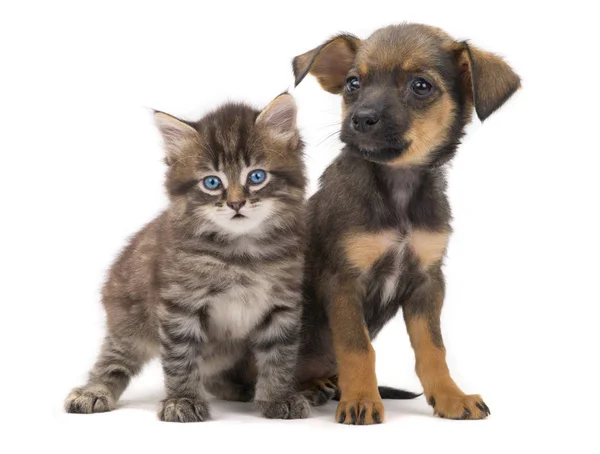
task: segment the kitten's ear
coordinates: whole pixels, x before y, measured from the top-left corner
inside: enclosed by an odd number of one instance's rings
[[[263,129],[275,139],[289,142],[293,140],[297,140],[298,135],[297,122],[297,107],[294,98],[288,92],[280,95],[268,104],[257,117],[256,122],[257,127]]]
[[[154,121],[162,136],[165,150],[168,162],[180,155],[187,144],[198,136],[198,132],[193,127],[171,115],[158,111],[154,111]]]

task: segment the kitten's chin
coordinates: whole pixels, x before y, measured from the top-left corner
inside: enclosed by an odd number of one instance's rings
[[[273,202],[269,200],[262,200],[259,205],[252,207],[244,208],[237,214],[232,213],[231,210],[223,212],[223,211],[210,213],[209,217],[216,226],[224,232],[228,233],[235,236],[239,236],[250,235],[250,236],[261,235],[264,231],[268,229],[268,220],[273,213]]]
[[[257,217],[251,217],[245,216],[243,217],[232,217],[229,219],[213,219],[213,222],[221,229],[225,232],[238,236],[260,234],[264,229],[265,224],[263,219],[257,219]]]

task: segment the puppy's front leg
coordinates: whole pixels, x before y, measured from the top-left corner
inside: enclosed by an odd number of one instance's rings
[[[414,350],[416,362],[416,372],[422,384],[427,401],[434,409],[434,413],[443,418],[454,419],[484,419],[490,414],[490,410],[479,395],[467,395],[459,388],[451,377],[446,361],[446,352],[441,335],[440,318],[444,295],[444,286],[442,272],[438,269],[431,273],[411,295],[404,305],[404,316],[411,344]]]
[[[338,384],[340,392],[340,400],[336,413],[336,419],[339,423],[360,425],[381,423],[384,419],[384,408],[378,389],[375,368],[375,352],[371,344],[364,318],[362,306],[358,290],[355,283],[348,280],[332,286],[327,303],[329,323],[333,338],[333,342],[338,368]]]

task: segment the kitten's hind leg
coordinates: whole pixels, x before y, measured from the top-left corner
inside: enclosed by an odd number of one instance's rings
[[[236,363],[234,367],[215,376],[207,380],[206,385],[207,391],[219,399],[232,401],[249,402],[253,400],[255,391],[256,377],[255,357],[249,352],[241,360]]]
[[[73,389],[66,399],[64,405],[66,411],[70,413],[79,413],[84,414],[104,412],[114,410],[118,400],[128,385],[132,377],[140,372],[144,364],[154,356],[152,346],[146,342],[130,339],[126,340],[108,333],[104,341],[98,358],[89,374],[88,382],[84,386]]]
[[[236,382],[224,375],[220,375],[212,378],[206,383],[207,391],[214,396],[219,399],[231,401],[246,402],[252,401],[254,394],[254,386],[248,384]]]

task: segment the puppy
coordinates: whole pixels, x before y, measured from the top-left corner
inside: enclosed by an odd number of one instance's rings
[[[342,117],[341,140],[345,145],[341,153],[321,176],[319,190],[309,201],[310,240],[306,268],[304,324],[305,328],[299,376],[305,387],[329,398],[337,385],[339,403],[335,420],[345,424],[372,424],[384,421],[383,397],[415,397],[409,393],[387,388],[378,388],[375,370],[375,354],[371,342],[401,307],[416,360],[416,371],[428,402],[439,417],[455,419],[483,419],[491,413],[479,395],[466,395],[454,382],[447,366],[440,326],[440,317],[445,290],[442,266],[451,230],[451,211],[446,194],[445,165],[453,158],[474,109],[481,122],[504,104],[521,86],[520,78],[502,58],[462,41],[457,41],[438,28],[417,24],[402,24],[379,29],[365,41],[348,34],[338,35],[316,48],[294,58],[293,65],[296,86],[311,73],[326,91],[342,95]]]

